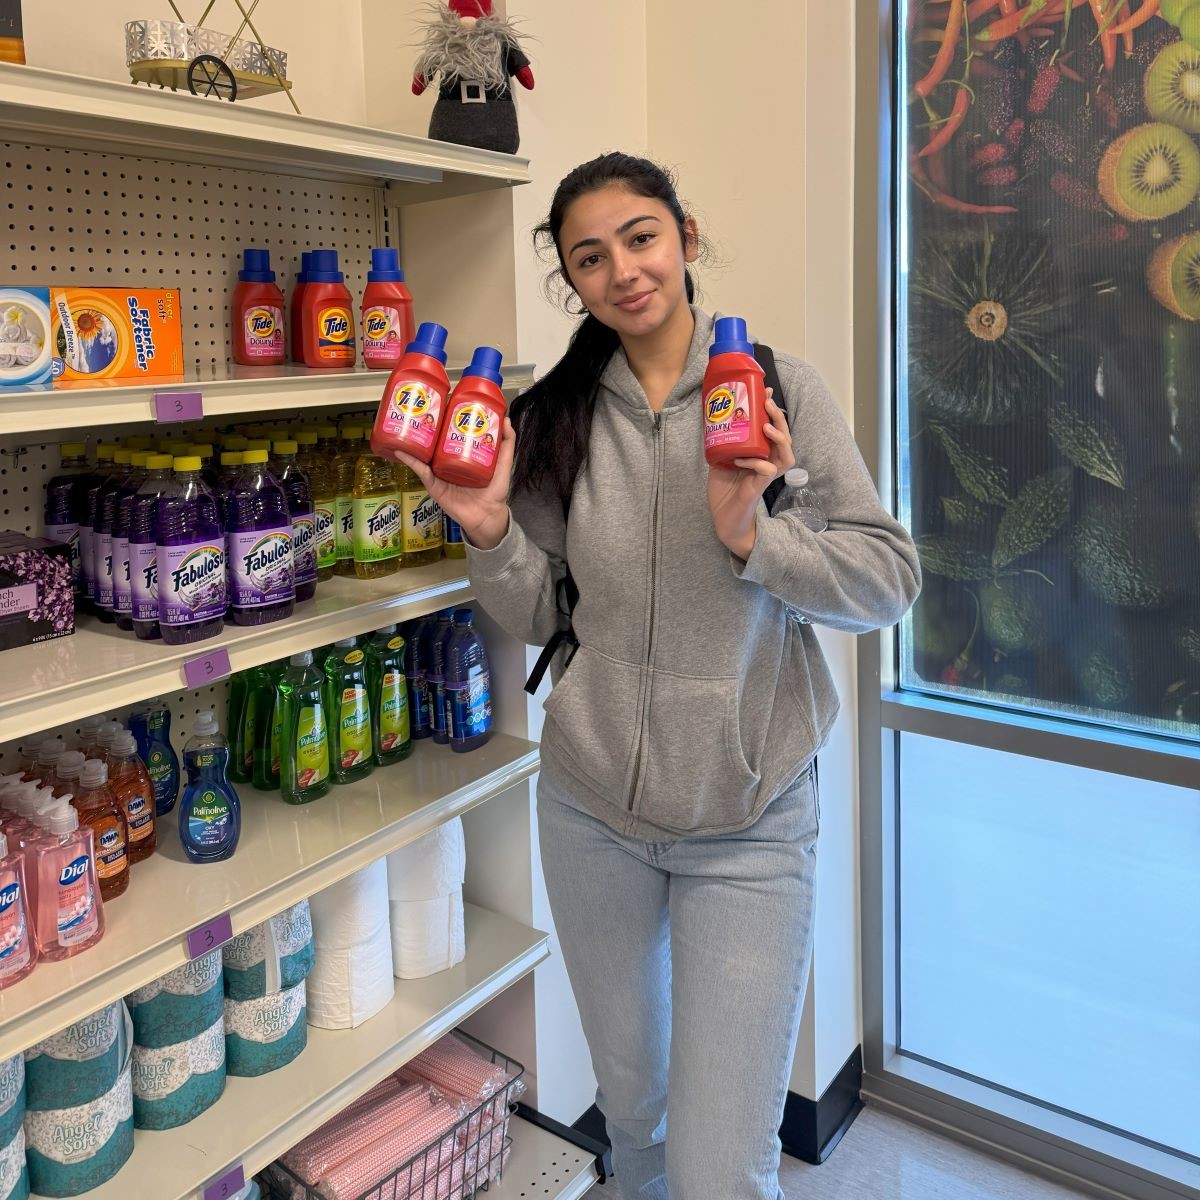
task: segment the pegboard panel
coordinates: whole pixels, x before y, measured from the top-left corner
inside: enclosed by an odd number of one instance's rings
[[[180,289],[188,370],[199,373],[230,361],[228,306],[244,246],[267,246],[282,287],[288,293],[303,252],[316,247],[336,249],[352,295],[362,296],[372,247],[386,244],[382,190],[369,185],[306,180],[274,174],[47,147],[0,143],[0,230],[0,280],[12,285],[138,286]]]

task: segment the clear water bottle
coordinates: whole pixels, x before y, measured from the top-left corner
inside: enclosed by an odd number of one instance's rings
[[[804,524],[811,530],[818,533],[823,532],[828,528],[828,521],[818,496],[810,484],[809,474],[804,468],[796,467],[785,473],[784,479],[785,487],[772,511],[772,515],[779,515],[788,511],[798,512]]]

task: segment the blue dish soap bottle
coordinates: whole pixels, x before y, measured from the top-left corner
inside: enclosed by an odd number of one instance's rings
[[[198,714],[193,735],[184,747],[184,764],[187,780],[180,806],[179,823],[181,840],[185,853],[193,862],[216,862],[232,857],[240,835],[241,807],[239,797],[227,777],[230,753],[227,739],[220,734],[214,713],[209,709]]]
[[[483,640],[474,627],[474,614],[470,608],[455,610],[453,618],[453,632],[446,646],[444,691],[446,706],[446,721],[451,749],[459,753],[469,752],[487,744],[493,732],[493,718],[490,663]]]
[[[130,714],[128,725],[136,740],[138,753],[149,773],[155,792],[156,817],[161,817],[173,810],[179,795],[180,779],[180,760],[170,741],[171,713],[167,707],[148,704],[138,708]]]

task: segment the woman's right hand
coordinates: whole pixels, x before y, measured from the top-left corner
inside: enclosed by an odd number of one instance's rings
[[[506,415],[492,482],[485,488],[468,488],[448,483],[436,477],[429,466],[399,450],[389,451],[390,456],[412,469],[418,476],[434,501],[454,521],[459,525],[472,545],[485,550],[494,549],[507,533],[510,519],[508,505],[516,438],[512,423]]]

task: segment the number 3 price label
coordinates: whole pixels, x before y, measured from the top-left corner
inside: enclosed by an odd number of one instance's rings
[[[203,1195],[203,1200],[232,1200],[245,1186],[244,1172],[242,1165],[238,1164],[220,1178],[204,1188]]]
[[[219,648],[203,655],[185,662],[183,666],[184,676],[187,686],[191,688],[199,688],[219,681],[232,673],[228,651],[224,648]]]
[[[202,392],[156,392],[154,398],[155,420],[159,423],[170,423],[200,420],[204,417]]]
[[[230,913],[223,913],[212,920],[188,933],[186,940],[188,956],[193,960],[220,947],[232,938],[232,926]]]

